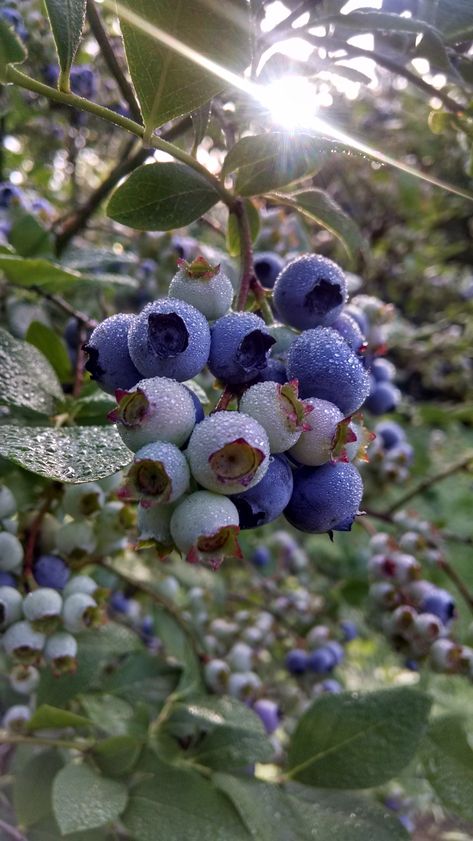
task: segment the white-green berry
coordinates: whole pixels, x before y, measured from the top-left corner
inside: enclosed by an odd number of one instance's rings
[[[9,675],[9,681],[12,688],[20,694],[29,695],[33,693],[38,687],[40,679],[40,674],[36,666],[30,665],[19,664],[14,666]]]
[[[298,397],[298,386],[297,381],[289,382],[284,385],[271,381],[254,384],[244,393],[240,401],[240,411],[252,417],[260,423],[266,431],[272,453],[280,453],[286,451],[297,442],[303,430],[307,428],[310,420],[305,418],[313,408],[308,401],[301,401]]]
[[[327,401],[316,398],[308,398],[305,402],[312,406],[312,412],[306,417],[307,428],[303,431],[295,445],[291,448],[290,453],[297,461],[305,465],[318,466],[330,461],[337,434],[338,426],[344,419],[341,411],[333,404]]]
[[[127,538],[124,532],[132,523],[132,516],[130,516],[130,509],[117,499],[106,503],[96,516],[94,522],[94,531],[97,543],[96,550],[99,555],[113,554],[126,548],[127,544]]]
[[[215,320],[226,314],[231,306],[234,293],[231,281],[219,266],[212,267],[203,257],[198,257],[190,263],[183,260],[178,261],[179,269],[171,281],[169,288],[169,295],[174,298],[180,299],[192,305],[202,313],[208,320]]]
[[[63,622],[65,629],[71,633],[78,633],[98,623],[100,612],[97,603],[91,596],[84,593],[74,593],[66,598],[63,605]]]
[[[181,383],[166,377],[156,377],[141,380],[129,391],[120,390],[116,392],[118,407],[108,415],[109,419],[116,423],[118,432],[126,445],[135,452],[147,444],[160,441],[174,444],[179,447],[188,439],[195,424],[195,409],[193,400],[188,390]]]
[[[230,675],[230,669],[227,663],[222,660],[216,659],[210,661],[204,665],[204,676],[207,686],[213,691],[219,693],[225,693]]]
[[[104,503],[105,499],[105,492],[98,484],[94,482],[66,486],[62,506],[65,513],[75,518],[86,517],[91,515],[100,509]]]
[[[232,647],[228,653],[227,660],[233,672],[247,672],[251,671],[254,657],[252,648],[247,644],[243,642],[237,642]]]
[[[17,589],[8,585],[0,586],[0,631],[3,629],[22,618],[22,606],[23,600],[22,596]]]
[[[126,480],[126,487],[131,494],[141,500],[147,500],[152,503],[162,503],[167,504],[173,502],[183,495],[189,487],[190,477],[189,465],[184,455],[174,444],[158,442],[145,445],[135,455],[133,463],[128,472]]]
[[[245,701],[253,699],[262,686],[261,681],[257,674],[251,671],[246,672],[239,672],[231,674],[228,681],[228,694],[232,697]]]
[[[26,619],[31,622],[32,626],[37,630],[47,633],[51,632],[56,628],[60,618],[63,601],[61,595],[53,588],[42,587],[31,592],[24,598],[23,605],[23,613]]]
[[[24,554],[22,545],[16,536],[5,530],[0,533],[0,570],[6,572],[11,572],[17,570],[22,564]]]
[[[73,671],[76,669],[77,642],[74,636],[66,632],[58,632],[49,637],[46,642],[44,650],[44,656],[47,662],[51,664],[54,673],[58,675]]]
[[[81,560],[86,556],[92,553],[96,547],[96,540],[92,524],[86,521],[72,521],[63,525],[58,531],[56,537],[56,550],[60,555],[69,557],[72,560]]]
[[[205,491],[199,491],[184,499],[175,509],[170,522],[171,535],[176,546],[185,556],[187,561],[191,563],[204,562],[217,569],[226,557],[242,557],[237,538],[239,527],[239,516],[236,507],[228,498]]]
[[[38,659],[43,649],[45,642],[45,634],[34,629],[30,622],[23,620],[14,623],[8,627],[2,639],[3,647],[7,655],[12,657],[23,663],[35,663]]]
[[[240,412],[220,411],[206,418],[195,427],[190,439],[187,452],[192,474],[199,484],[211,491],[228,495],[240,493],[256,485],[264,477],[269,465],[270,447],[266,431],[256,420]]]
[[[172,545],[172,539],[170,529],[170,522],[174,509],[172,505],[157,505],[145,506],[139,505],[137,517],[138,535],[138,547],[143,548],[150,542],[156,544],[157,548],[165,553]]]
[[[15,498],[10,489],[4,485],[0,485],[0,521],[14,516],[17,510],[17,506]]]
[[[85,575],[76,575],[71,578],[64,587],[63,594],[63,598],[65,599],[69,596],[75,593],[84,593],[88,595],[93,596],[96,591],[98,586],[96,581],[92,577]]]
[[[2,720],[2,727],[11,732],[24,732],[28,722],[31,717],[31,711],[26,705],[14,705],[7,710]]]

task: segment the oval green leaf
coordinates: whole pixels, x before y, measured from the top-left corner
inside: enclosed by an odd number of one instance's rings
[[[127,805],[128,793],[125,785],[117,781],[106,778],[97,773],[85,764],[79,765],[69,764],[60,771],[54,779],[52,800],[54,814],[63,835],[103,826],[119,817]]]
[[[8,82],[7,76],[8,72],[8,65],[20,63],[25,60],[27,53],[22,43],[17,37],[11,27],[6,23],[5,19],[0,17],[0,83],[4,84]]]
[[[64,396],[58,379],[52,366],[39,350],[31,344],[15,338],[4,329],[0,327],[0,404],[48,415],[54,414],[60,401]]]
[[[400,687],[361,695],[345,693],[335,696],[323,696],[316,700],[301,718],[291,740],[288,757],[289,777],[305,784],[325,788],[367,788],[384,783],[399,773],[412,759],[426,727],[430,704],[428,696],[409,688]]]
[[[125,182],[113,193],[107,208],[107,214],[115,221],[135,229],[163,231],[181,227],[194,221],[209,210],[219,199],[219,194],[203,176],[183,164],[170,162],[145,165],[135,170]]]
[[[62,73],[67,75],[72,65],[81,37],[85,19],[87,0],[45,0],[46,9],[49,17]]]
[[[276,132],[243,138],[230,150],[224,162],[223,171],[225,175],[233,172],[237,173],[235,187],[237,194],[244,196],[258,195],[282,187],[317,171],[323,161],[325,148],[322,150],[316,138],[305,134],[289,134],[282,132]]]

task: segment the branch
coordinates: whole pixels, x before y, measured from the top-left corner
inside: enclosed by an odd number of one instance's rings
[[[129,107],[131,115],[136,122],[141,123],[142,119],[140,108],[132,87],[128,81],[116,57],[107,35],[107,34],[93,0],[88,0],[87,5],[87,16],[92,32],[100,47],[104,59],[111,73],[115,79],[122,94]]]
[[[76,309],[71,305],[60,295],[53,293],[47,293],[39,287],[33,286],[30,289],[42,297],[54,304],[64,312],[73,317],[89,329],[94,329],[98,323],[95,319],[90,318],[86,313]]]
[[[4,821],[0,819],[0,828],[5,835],[4,837],[7,838],[7,837],[12,839],[12,841],[27,841],[27,838],[18,830],[14,827],[8,824]]]
[[[11,733],[4,731],[0,731],[0,744],[6,744],[19,745],[23,744],[36,745],[42,745],[86,752],[95,744],[95,740],[87,739],[80,739],[76,741],[52,738],[45,736],[29,736]]]
[[[467,470],[473,463],[473,452],[469,451],[462,459],[444,468],[436,474],[423,480],[411,490],[402,496],[391,505],[385,513],[389,515],[401,508],[414,497],[424,492],[438,482],[443,480],[454,474],[463,470]]]
[[[241,273],[240,286],[236,309],[242,311],[245,307],[251,284],[254,277],[253,254],[253,250],[251,234],[248,217],[243,201],[237,198],[231,211],[235,216],[237,221],[240,239],[241,269]]]

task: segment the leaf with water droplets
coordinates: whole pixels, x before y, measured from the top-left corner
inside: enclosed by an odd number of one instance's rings
[[[34,427],[5,425],[0,427],[0,455],[29,471],[54,480],[71,483],[79,483],[92,481],[112,475],[131,462],[132,454],[123,443],[114,427],[79,427],[56,429],[48,427]]]
[[[473,821],[473,751],[468,743],[465,722],[457,716],[446,716],[435,720],[428,729],[427,734],[422,746],[422,759],[426,777],[440,799],[447,809],[468,820]]]
[[[409,837],[395,816],[387,815],[384,810],[368,800],[350,794],[334,792],[318,792],[300,785],[291,785],[288,791],[278,785],[217,773],[213,778],[214,782],[231,799],[255,841],[302,841],[310,838],[314,841],[326,841],[331,838],[341,841],[400,841]]]
[[[58,403],[64,397],[59,381],[53,368],[40,351],[29,343],[18,340],[5,330],[0,327],[0,380],[1,384],[0,403],[21,409],[25,409],[47,415],[55,414]]]
[[[161,762],[155,757],[148,754],[144,762],[139,765],[140,770],[152,773],[153,777],[135,785],[130,794],[129,804],[122,820],[134,841],[157,841],[157,837],[171,841],[250,841],[251,837],[245,828],[231,802],[207,780],[195,772],[180,769]]]
[[[128,793],[125,785],[118,781],[109,779],[98,774],[90,767],[84,764],[80,765],[69,764],[58,773],[54,780],[53,787],[53,808],[54,814],[63,835],[103,826],[119,817],[127,805]]]
[[[289,777],[303,783],[324,788],[366,788],[382,784],[398,774],[412,759],[426,727],[431,702],[427,695],[409,688],[402,687],[365,694],[347,693],[322,696],[313,703],[301,718],[291,740],[288,755]]]

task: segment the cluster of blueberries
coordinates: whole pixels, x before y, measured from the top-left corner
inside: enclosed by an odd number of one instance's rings
[[[448,591],[421,577],[423,561],[435,566],[441,562],[442,553],[431,541],[431,525],[415,518],[397,542],[389,533],[379,532],[371,538],[368,571],[372,581],[369,592],[372,606],[371,618],[373,622],[387,637],[394,648],[405,656],[407,667],[417,669],[420,663],[428,661],[434,671],[450,674],[463,674],[473,679],[473,648],[457,643],[452,636],[456,612],[454,599]]]
[[[19,215],[26,213],[30,213],[38,217],[39,220],[45,222],[51,222],[55,215],[54,209],[50,203],[32,191],[26,191],[8,181],[0,182],[0,244],[7,244],[12,227]]]
[[[26,42],[28,38],[28,33],[24,23],[23,17],[17,9],[15,4],[0,6],[0,17],[13,29],[15,33],[22,41]]]
[[[268,523],[283,513],[290,524],[305,532],[320,533],[350,529],[359,510],[363,489],[360,473],[352,462],[364,457],[371,438],[357,413],[370,394],[371,380],[366,356],[367,340],[346,304],[348,282],[338,265],[319,255],[307,254],[290,261],[278,274],[273,288],[273,305],[278,318],[286,325],[284,340],[279,340],[281,325],[268,326],[256,312],[230,312],[234,291],[227,274],[200,256],[189,263],[183,260],[169,287],[169,297],[149,302],[138,315],[116,314],[97,326],[84,348],[88,354],[87,369],[101,388],[117,397],[117,408],[109,414],[125,444],[136,454],[127,475],[124,493],[139,501],[138,520],[143,540],[154,540],[165,553],[174,546],[191,562],[201,561],[217,568],[225,556],[239,556],[236,532]],[[238,411],[216,410],[206,417],[192,380],[206,368],[238,403]]]
[[[392,420],[387,420],[377,423],[373,430],[376,436],[369,449],[369,455],[371,467],[382,481],[402,483],[409,477],[409,469],[414,457],[414,449],[407,440],[405,431],[398,423]]]

